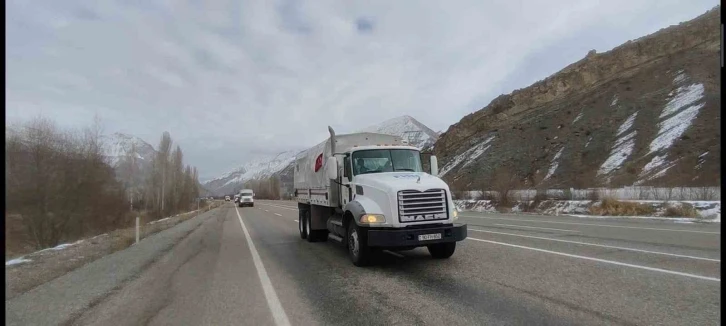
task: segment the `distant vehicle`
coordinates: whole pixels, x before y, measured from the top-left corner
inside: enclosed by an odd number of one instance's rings
[[[329,238],[344,244],[354,265],[361,266],[369,264],[372,254],[384,249],[405,250],[426,246],[433,258],[449,258],[455,252],[456,242],[464,240],[467,235],[467,225],[454,223],[458,218],[449,187],[439,178],[436,157],[430,156],[431,174],[423,172],[419,149],[406,144],[401,137],[374,133],[356,133],[337,136],[329,126],[330,138],[304,152],[295,158],[294,175],[294,192],[299,208],[299,231],[301,238],[310,242],[325,241]]]
[[[225,201],[230,201],[230,196],[225,196]]]
[[[254,194],[253,190],[249,189],[242,189],[238,195],[239,197],[238,206],[241,207],[245,206],[254,207]]]

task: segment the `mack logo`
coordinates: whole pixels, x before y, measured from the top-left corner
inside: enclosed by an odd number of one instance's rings
[[[446,219],[446,214],[444,213],[440,213],[442,214],[435,214],[415,215],[401,216],[401,221],[404,222],[420,221],[433,220]]]

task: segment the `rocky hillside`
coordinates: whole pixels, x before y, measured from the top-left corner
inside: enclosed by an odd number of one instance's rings
[[[204,183],[203,186],[218,195],[237,193],[243,186],[244,182],[253,179],[267,178],[273,176],[280,178],[282,193],[293,193],[293,170],[292,165],[295,155],[305,149],[285,152],[276,155],[259,157],[222,176]],[[411,116],[405,115],[387,120],[379,124],[368,127],[355,132],[373,132],[399,136],[408,140],[410,144],[422,148],[432,145],[438,139],[438,134]]]
[[[590,51],[585,58],[530,86],[496,98],[488,106],[463,118],[441,135],[435,146],[443,177],[456,189],[490,189],[506,184],[517,187],[576,187],[640,185],[689,186],[718,185],[720,178],[720,16],[718,7],[693,20],[663,29],[651,35],[634,40],[601,54]]]

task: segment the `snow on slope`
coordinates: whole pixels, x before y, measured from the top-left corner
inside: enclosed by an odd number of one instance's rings
[[[456,156],[453,160],[442,168],[439,174],[440,178],[446,174],[461,163],[465,161],[465,162],[462,168],[470,164],[485,152],[492,146],[488,144],[496,137],[491,135],[490,137],[478,144],[470,148],[461,154]]]
[[[658,124],[659,130],[658,134],[649,145],[649,151],[647,155],[658,153],[650,162],[645,165],[639,176],[641,179],[635,184],[639,184],[647,180],[651,180],[665,175],[665,172],[673,166],[675,162],[670,162],[666,159],[667,155],[667,151],[673,144],[690,126],[697,116],[700,111],[706,104],[702,102],[704,95],[704,86],[701,84],[689,84],[691,85],[681,86],[676,89],[675,94],[670,94],[672,97],[663,109],[659,117],[662,121]],[[674,85],[682,84],[688,80],[687,76],[680,71],[673,81]],[[659,167],[660,170],[656,172]]]
[[[419,148],[423,148],[435,142],[438,137],[438,133],[432,130],[412,117],[407,115],[393,118],[376,125],[367,127],[356,132],[370,132],[401,136],[404,140],[408,140],[409,144]]]
[[[631,129],[637,116],[638,112],[637,111],[629,116],[618,129],[616,136],[620,136],[615,142],[610,152],[609,156],[599,169],[596,175],[607,175],[621,167],[626,160],[632,153],[635,146],[635,137],[637,134],[637,129],[623,136],[621,135]]]
[[[112,166],[116,166],[120,160],[135,151],[133,154],[137,159],[150,162],[156,152],[152,146],[140,138],[117,132],[108,136],[104,136],[105,150],[106,154],[109,158]]]

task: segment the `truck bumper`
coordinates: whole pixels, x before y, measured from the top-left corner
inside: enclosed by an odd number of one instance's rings
[[[425,246],[431,244],[451,242],[455,242],[463,240],[467,237],[467,224],[454,224],[445,226],[435,226],[423,228],[401,229],[386,230],[380,229],[368,230],[368,234],[367,245],[373,247],[416,247]],[[419,240],[419,235],[430,235],[433,234],[441,234],[441,239],[427,240]]]

